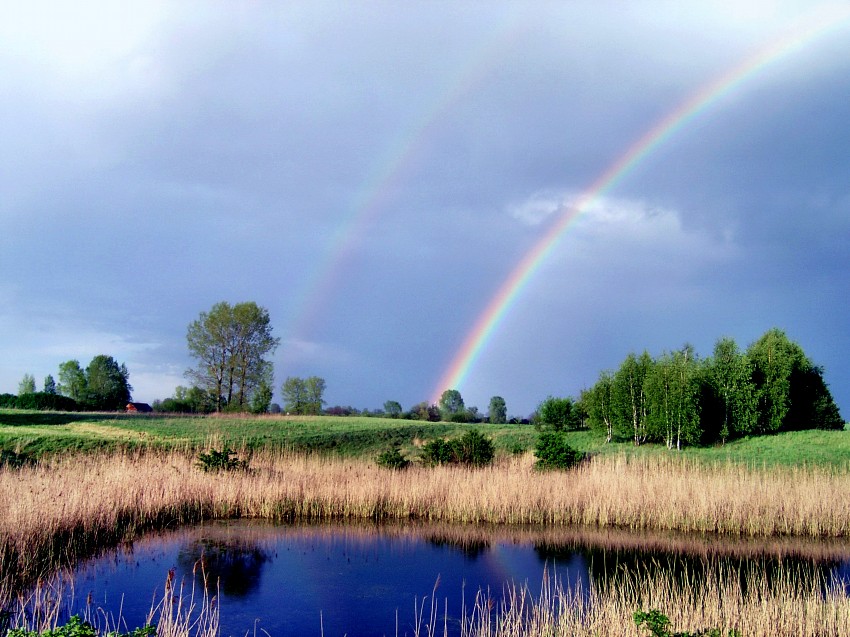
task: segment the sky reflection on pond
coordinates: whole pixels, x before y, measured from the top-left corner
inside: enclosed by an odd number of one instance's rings
[[[80,566],[75,577],[78,609],[90,592],[93,603],[115,617],[120,613],[129,628],[143,625],[155,592],[161,593],[169,569],[187,588],[204,586],[202,573],[206,573],[209,586],[218,588],[223,636],[269,633],[273,637],[292,635],[412,635],[416,603],[430,605],[435,584],[441,622],[447,608],[450,633],[466,599],[468,605],[479,590],[489,591],[499,600],[506,584],[527,584],[533,593],[540,589],[545,569],[571,587],[589,591],[591,579],[608,577],[624,568],[688,568],[697,573],[706,560],[725,559],[738,568],[753,566],[768,570],[791,565],[846,577],[850,545],[839,542],[822,543],[775,540],[766,542],[720,542],[711,538],[665,535],[636,535],[614,531],[555,529],[482,529],[477,527],[340,525],[284,526],[242,521],[205,525],[147,537]]]

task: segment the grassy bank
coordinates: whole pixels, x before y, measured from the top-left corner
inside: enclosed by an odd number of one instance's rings
[[[472,425],[355,417],[213,416],[208,417],[47,412],[0,410],[0,449],[27,453],[36,457],[66,453],[146,449],[191,451],[208,447],[211,441],[239,449],[328,453],[349,457],[371,458],[392,445],[399,445],[409,457],[417,457],[420,442],[441,436],[459,436],[474,427],[493,438],[497,453],[504,455],[533,449],[538,432],[530,425]],[[568,432],[569,443],[578,450],[604,455],[628,454],[640,457],[668,456],[675,455],[706,463],[733,462],[755,467],[788,466],[826,466],[844,469],[850,459],[850,432],[811,430],[737,440],[720,447],[689,447],[676,453],[656,444],[636,448],[628,441],[605,444],[603,437],[591,431]]]

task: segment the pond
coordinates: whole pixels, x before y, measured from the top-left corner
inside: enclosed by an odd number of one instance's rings
[[[160,597],[169,571],[188,591],[194,585],[200,596],[204,574],[220,608],[221,635],[270,635],[274,637],[313,635],[412,635],[418,606],[424,603],[426,619],[433,599],[438,602],[440,624],[447,613],[449,634],[458,634],[457,617],[481,589],[500,599],[505,585],[527,583],[532,592],[539,591],[545,572],[573,588],[589,591],[591,582],[630,567],[689,569],[697,574],[707,563],[718,559],[768,570],[796,565],[828,576],[850,576],[850,544],[839,542],[731,542],[697,536],[665,535],[638,535],[614,531],[562,529],[461,527],[416,525],[304,525],[280,526],[264,523],[239,521],[215,523],[148,536],[78,566],[70,612],[96,609],[99,616],[120,617],[130,629],[144,624],[156,592]]]

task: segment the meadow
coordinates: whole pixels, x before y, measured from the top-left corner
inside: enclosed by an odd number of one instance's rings
[[[531,451],[539,435],[533,426],[520,424],[467,424],[356,417],[317,416],[249,416],[227,415],[201,416],[47,412],[0,409],[0,450],[20,452],[34,457],[70,453],[143,449],[196,451],[218,445],[249,452],[264,450],[328,454],[369,459],[393,445],[398,445],[408,457],[416,458],[422,442],[438,437],[453,437],[475,428],[493,439],[498,455],[509,455]],[[660,445],[645,445],[635,448],[629,439],[606,444],[602,434],[586,430],[567,432],[568,442],[575,448],[595,456],[626,454],[637,457],[676,457],[711,463],[730,462],[754,467],[807,466],[846,468],[850,462],[850,434],[845,431],[810,430],[738,439],[719,446],[689,447],[675,453]]]
[[[410,456],[429,438],[459,435],[473,426],[415,421],[325,417],[207,418],[18,412],[1,412],[0,448],[38,458],[33,465],[0,468],[0,594],[8,605],[22,581],[33,581],[56,568],[156,529],[208,519],[255,518],[279,521],[385,521],[458,524],[471,527],[520,525],[623,531],[676,531],[736,541],[749,536],[773,541],[785,538],[842,539],[850,535],[850,471],[847,432],[809,431],[738,441],[719,447],[674,452],[654,445],[636,449],[627,443],[606,445],[590,432],[570,432],[570,444],[590,453],[590,459],[569,472],[537,472],[531,452],[538,433],[529,425],[476,426],[495,439],[497,462],[487,468],[413,466],[405,471],[384,470],[374,463],[375,454],[396,443]],[[656,574],[630,573],[627,584],[600,583],[591,607],[581,607],[577,594],[548,584],[541,593],[519,588],[507,590],[503,600],[481,600],[468,606],[468,634],[539,635],[536,622],[543,622],[557,634],[638,634],[630,614],[641,608],[660,608],[680,627],[732,626],[749,634],[850,634],[850,604],[842,588],[792,578],[768,583],[755,581],[742,592],[738,575],[719,572],[711,588],[690,589]],[[197,467],[198,451],[231,445],[249,462],[250,470],[206,474]]]

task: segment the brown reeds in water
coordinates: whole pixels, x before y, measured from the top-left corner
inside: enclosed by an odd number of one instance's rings
[[[812,468],[756,470],[730,464],[705,465],[676,459],[599,457],[571,472],[535,472],[532,457],[506,458],[485,469],[414,467],[405,471],[386,471],[367,461],[267,453],[250,457],[251,471],[207,473],[198,470],[193,457],[176,452],[60,457],[29,468],[0,470],[0,565],[4,572],[38,576],[46,569],[136,536],[141,531],[210,519],[243,517],[285,521],[312,520],[391,520],[502,525],[513,524],[694,532],[731,537],[845,537],[850,529],[850,472]]]
[[[670,618],[673,630],[695,632],[717,628],[723,636],[733,629],[748,637],[810,637],[850,635],[850,602],[839,582],[822,582],[818,577],[789,573],[772,579],[760,572],[738,572],[718,566],[708,578],[698,581],[659,572],[623,572],[599,584],[591,584],[588,591],[566,588],[553,577],[546,575],[539,595],[535,596],[528,586],[508,586],[496,604],[489,594],[479,593],[471,609],[463,618],[462,634],[466,637],[525,637],[531,635],[601,635],[646,636],[646,631],[637,629],[633,617],[636,610],[658,609]]]
[[[386,471],[367,461],[264,453],[250,457],[251,471],[201,473],[189,454],[148,452],[143,453],[57,458],[32,467],[0,470],[0,561],[5,576],[28,581],[101,548],[136,538],[140,532],[204,520],[241,517],[291,521],[354,520],[528,525],[549,528],[583,524],[586,528],[697,532],[732,538],[842,538],[850,531],[850,475],[848,471],[811,468],[757,470],[729,464],[706,465],[675,459],[597,458],[571,472],[539,473],[532,468],[532,457],[503,459],[484,470],[444,467]],[[654,569],[653,573],[626,573],[607,584],[594,583],[588,591],[567,590],[551,580],[537,596],[525,587],[510,588],[500,601],[483,593],[464,613],[464,635],[639,635],[631,616],[635,610],[657,608],[669,616],[677,630],[736,628],[746,635],[850,635],[850,608],[842,587],[797,576],[768,580],[757,574],[719,576],[697,586]],[[209,637],[216,631],[213,621],[191,624],[183,613],[172,620],[162,619],[158,634],[191,637],[190,629]],[[161,609],[173,609],[178,596]],[[215,609],[212,599],[198,603]],[[441,633],[438,618],[432,635]]]

